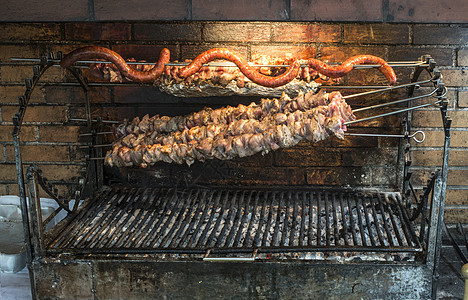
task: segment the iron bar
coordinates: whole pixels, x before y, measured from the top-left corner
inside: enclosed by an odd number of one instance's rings
[[[210,207],[209,204],[213,198],[214,192],[213,190],[212,192],[209,199],[206,198],[206,194],[209,192],[207,190],[203,195],[203,197],[201,198],[199,207],[201,208],[200,212],[201,212],[200,218],[198,219],[198,223],[188,243],[191,244],[195,244],[196,240],[198,237],[198,233],[200,230],[203,224],[203,222]],[[238,202],[234,201],[232,201],[236,203]]]
[[[392,235],[391,234],[385,213],[385,211],[382,202],[382,197],[380,193],[377,194],[378,199],[377,200],[379,207],[379,208],[382,213],[382,218],[384,226],[384,227],[387,237],[388,242],[391,247],[395,247],[395,246]]]
[[[129,244],[129,247],[138,247],[143,239],[147,236],[149,236],[154,225],[155,225],[155,221],[157,217],[161,210],[165,210],[167,203],[171,200],[169,195],[173,189],[168,189],[163,193],[158,194],[158,200],[154,201],[154,205],[153,209],[146,214],[141,224],[145,224],[142,230],[135,232],[138,234],[132,238]],[[151,222],[147,220],[154,220]]]
[[[355,109],[353,109],[353,113],[359,112],[367,110],[379,108],[388,106],[396,104],[402,103],[432,96],[433,95],[437,92],[437,89],[434,89],[431,93],[417,96],[412,97],[398,100],[393,101],[379,104],[374,105],[366,107]]]
[[[249,209],[249,205],[252,198],[253,191],[250,191],[249,195],[247,198],[247,199],[244,204],[244,207],[241,221],[240,222],[238,231],[234,239],[234,245],[235,247],[239,247],[240,246],[240,242],[242,235],[242,228],[244,228],[244,225],[248,216]]]
[[[404,135],[384,134],[377,134],[357,133],[345,133],[345,135],[352,136],[358,136],[377,137],[384,137],[403,138],[409,138],[413,139],[416,143],[421,143],[425,141],[425,137],[426,137],[424,132],[420,130],[417,131],[410,135]],[[417,135],[420,134],[422,138],[418,139]]]
[[[304,246],[305,236],[305,229],[306,209],[306,194],[307,193],[303,192],[300,194],[302,195],[301,199],[302,201],[301,208],[301,212],[300,217],[301,215],[301,221],[299,237],[299,241],[298,245],[300,246]]]
[[[261,231],[262,232],[261,228],[263,227],[265,211],[267,206],[266,203],[265,193],[264,195],[263,199],[264,200],[259,203],[262,203],[262,207],[260,211],[259,224],[257,230],[257,231],[253,240],[253,245],[254,247],[259,246],[259,240]]]
[[[427,64],[418,60],[413,62],[388,62],[389,65],[393,67],[406,67],[423,66],[427,66]],[[236,63],[227,62],[223,63],[217,62],[215,63],[207,63],[202,66],[232,67],[237,67]],[[108,64],[114,64],[110,61],[88,60],[80,60],[75,62],[75,64],[93,64],[97,63]],[[13,57],[9,59],[13,61],[30,62],[35,63],[40,61],[40,59],[34,58],[17,58]],[[289,65],[258,64],[248,63],[253,67],[289,67]],[[129,65],[155,65],[155,62],[143,62],[127,61],[126,63]],[[170,62],[165,64],[165,66],[186,66],[191,62]],[[366,65],[355,65],[352,67],[361,69],[366,68],[378,68],[382,65],[374,65],[368,64]],[[61,61],[57,59],[51,59],[50,62],[58,66]],[[327,63],[331,66],[334,65],[338,65],[341,63]],[[307,67],[309,64],[302,64],[301,67]]]
[[[333,226],[335,241],[335,245],[339,245],[340,238],[338,232],[338,220],[336,206],[336,193],[333,193],[332,196],[332,200],[331,202],[333,214]],[[343,228],[347,227],[346,226],[346,223],[343,223]]]
[[[206,226],[201,235],[197,243],[196,247],[200,247],[205,243],[205,239],[210,229],[210,227],[208,226]],[[218,191],[216,199],[212,209],[215,210],[218,206],[219,208],[219,202],[221,198],[221,195],[222,193]],[[213,210],[212,213],[211,213],[208,221],[207,224],[212,224],[213,219],[216,213]],[[185,222],[185,218],[183,222],[184,224]],[[185,215],[188,216],[188,213]]]
[[[329,205],[328,192],[325,192],[324,206],[325,210],[325,233],[326,233],[325,237],[326,239],[325,244],[326,246],[330,246],[331,235],[330,230]],[[319,203],[322,199],[321,198],[321,194],[319,194],[318,202],[319,200]]]
[[[229,232],[227,235],[226,242],[226,246],[230,246],[234,243],[235,239],[236,232],[241,234],[242,230],[240,226],[242,211],[243,213],[242,207],[244,203],[246,201],[245,197],[246,191],[243,191],[239,201],[238,206],[236,210],[236,214]],[[263,206],[262,211],[264,210],[265,206]],[[239,223],[238,227],[236,224]],[[236,229],[237,226],[237,231]]]
[[[313,241],[313,226],[310,226],[311,223],[312,225],[313,219],[313,215],[314,206],[311,204],[314,203],[313,193],[311,191],[309,197],[310,198],[309,205],[309,219],[308,238],[308,246],[313,246],[312,239]],[[317,240],[319,235],[317,233]]]
[[[402,85],[387,87],[389,86],[379,86],[381,89],[375,91],[371,91],[365,92],[349,95],[343,96],[343,99],[346,99],[368,95],[376,93],[380,93],[402,88],[407,87],[417,86],[432,82],[438,78],[436,77],[435,77],[428,80],[425,80],[417,82],[413,82],[406,84],[400,84]],[[359,86],[360,88],[373,89],[374,89],[374,87],[364,86]]]
[[[125,248],[131,253],[139,249],[152,249],[147,253],[152,253],[156,249],[167,249],[169,254],[173,249],[180,249],[180,253],[193,253],[193,249],[210,249],[214,250],[231,249],[273,248],[292,249],[347,249],[351,247],[364,248],[395,248],[408,247],[418,249],[420,245],[410,228],[399,202],[393,197],[390,202],[397,214],[393,215],[390,207],[384,208],[377,196],[364,197],[355,193],[348,194],[348,199],[344,201],[344,194],[333,191],[274,191],[236,190],[230,191],[199,189],[180,190],[170,189],[137,189],[115,188],[99,195],[94,205],[81,209],[75,219],[78,223],[71,222],[52,242],[48,244],[48,248],[71,248],[80,249],[84,251],[90,250]],[[398,220],[395,233],[391,234],[386,220],[388,214]],[[398,229],[405,233],[406,239],[411,242],[394,245],[393,239],[398,239]],[[361,235],[362,243],[357,244],[357,234]],[[355,217],[358,222],[357,233],[354,221]],[[351,230],[352,241],[346,237]],[[304,238],[308,231],[308,243]],[[313,243],[313,238],[317,238],[317,243]],[[340,240],[343,233],[344,243]]]
[[[345,122],[344,125],[348,125],[360,122],[362,122],[370,120],[381,117],[384,117],[409,111],[417,109],[434,105],[441,103],[441,100],[438,100],[437,102],[420,105],[404,109],[394,111],[378,115],[361,119]]]

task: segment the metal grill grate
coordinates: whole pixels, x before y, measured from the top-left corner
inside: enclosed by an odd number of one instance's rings
[[[403,207],[398,193],[358,192],[314,190],[257,190],[195,189],[182,190],[171,188],[142,189],[108,188],[102,192],[69,223],[56,237],[52,237],[48,245],[49,251],[64,249],[76,251],[109,253],[122,252],[202,253],[210,249],[218,251],[251,251],[256,248],[263,252],[306,251],[372,251],[413,252],[422,250],[419,242]]]

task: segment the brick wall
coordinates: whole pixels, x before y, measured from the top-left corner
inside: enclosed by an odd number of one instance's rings
[[[416,59],[423,54],[431,54],[441,67],[445,83],[449,86],[450,114],[454,121],[448,186],[446,220],[467,222],[468,178],[468,78],[465,70],[468,66],[468,30],[465,23],[465,15],[453,15],[459,24],[443,24],[450,21],[447,10],[464,4],[450,1],[436,13],[427,8],[391,1],[364,12],[365,17],[346,9],[348,15],[334,16],[327,7],[300,1],[274,2],[264,10],[246,10],[234,13],[229,1],[215,9],[203,9],[208,1],[169,1],[163,17],[153,9],[128,11],[108,1],[94,1],[94,10],[77,2],[62,4],[72,8],[73,14],[56,17],[53,10],[48,10],[47,14],[32,14],[21,19],[18,14],[0,15],[3,21],[57,21],[45,23],[0,23],[0,171],[0,194],[17,194],[17,189],[11,133],[12,128],[11,117],[18,110],[17,97],[24,92],[23,80],[32,76],[32,67],[10,61],[9,57],[36,57],[47,51],[68,51],[86,45],[102,45],[112,48],[126,57],[153,60],[163,46],[171,50],[172,60],[190,58],[209,48],[224,46],[237,50],[248,59],[254,53],[277,54],[284,51],[291,52],[300,57],[315,57],[331,61],[341,61],[354,54],[374,54],[391,61]],[[233,176],[227,184],[336,184],[342,182],[367,186],[395,184],[396,179],[384,161],[394,161],[395,142],[387,139],[354,137],[341,142],[330,140],[318,145],[301,144],[294,150],[281,151],[264,157],[260,156],[213,167]],[[24,142],[23,159],[28,163],[37,163],[50,180],[64,193],[68,193],[81,175],[84,162],[81,147],[86,140],[77,136],[84,128],[68,122],[73,117],[82,117],[84,110],[82,93],[79,87],[60,87],[52,82],[71,81],[70,75],[55,66],[45,74],[44,81],[51,84],[42,84],[35,90],[26,116],[21,138]],[[185,113],[206,106],[246,103],[253,99],[236,98],[224,99],[178,99],[161,93],[154,88],[143,89],[112,87],[100,87],[92,90],[91,97],[96,104],[94,114],[116,119],[149,113]],[[414,178],[417,189],[421,188],[430,172],[441,163],[442,133],[438,111],[432,108],[415,113],[414,125],[427,133],[426,143],[416,145],[412,153]],[[164,19],[223,20],[333,20],[354,21],[364,18],[369,21],[389,21],[386,23],[290,22],[223,22],[183,21],[119,22],[81,23],[66,21],[103,20]],[[383,82],[381,77],[358,71],[347,79],[350,84]],[[397,118],[363,124],[370,132],[377,126],[386,126],[395,134]],[[171,176],[178,177],[185,169],[168,170],[161,167],[162,172],[171,172]],[[372,172],[363,157],[374,157]],[[31,1],[31,10],[41,10],[36,1]],[[42,10],[55,1],[42,1]],[[290,161],[299,161],[299,167],[292,166]],[[399,77],[409,75],[397,70]],[[203,167],[195,165],[194,174]],[[343,171],[337,172],[337,166],[341,166]]]

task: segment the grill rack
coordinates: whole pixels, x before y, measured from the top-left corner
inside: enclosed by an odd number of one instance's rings
[[[441,239],[441,235],[447,176],[451,120],[447,115],[447,108],[448,102],[445,96],[446,90],[441,81],[440,73],[435,66],[435,61],[429,56],[423,56],[420,61],[406,66],[414,68],[411,77],[411,83],[406,85],[409,99],[419,85],[418,78],[423,71],[427,71],[432,78],[428,83],[432,84],[436,89],[437,102],[425,105],[435,105],[440,108],[444,130],[444,154],[440,172],[436,172],[421,199],[416,199],[417,213],[412,215],[411,220],[421,214],[421,235],[412,241],[413,248],[407,248],[402,250],[421,254],[418,263],[422,262],[425,270],[431,270],[432,278],[437,278]],[[33,168],[29,168],[28,177],[28,190],[24,178],[19,135],[24,115],[32,92],[44,72],[50,67],[55,65],[53,53],[41,57],[38,64],[33,66],[33,78],[25,80],[26,90],[24,95],[19,97],[20,110],[13,118],[14,129],[13,136],[18,182],[26,241],[26,252],[28,265],[32,276],[32,264],[51,255],[57,255],[61,257],[70,253],[74,255],[83,250],[62,248],[55,250],[46,244],[52,233],[57,233],[59,226],[45,233],[45,226],[53,218],[49,217],[44,222],[41,217],[38,187],[33,178],[38,174]],[[115,121],[97,120],[92,119],[88,92],[91,86],[113,86],[118,84],[89,83],[83,78],[79,69],[71,68],[68,69],[76,78],[79,83],[60,83],[66,85],[79,85],[85,90],[86,114],[86,122],[90,130],[89,156],[87,160],[88,172],[86,176],[86,181],[82,186],[82,190],[88,187],[95,192],[104,189],[100,175],[103,171],[99,156],[101,149],[93,147],[100,144],[101,132],[92,131],[94,124],[112,123]],[[409,107],[396,113],[406,113],[405,121],[400,144],[400,157],[404,158],[401,165],[402,174],[401,179],[402,192],[401,197],[394,195],[398,201],[398,208],[405,212],[411,205],[409,197],[413,189],[410,181],[411,175],[409,168],[411,161],[409,157],[409,143],[411,124],[411,115],[407,112],[424,106]],[[394,88],[400,88],[405,86],[390,87],[382,86],[332,86],[337,89],[374,89],[373,93]],[[77,200],[71,212],[62,224],[73,221],[83,208]],[[107,257],[117,254],[119,259],[125,259],[132,255],[128,250],[116,254],[110,249],[106,249],[110,251],[102,254]],[[265,250],[260,248],[238,249],[231,248],[223,251],[250,252],[254,255]],[[69,199],[62,199],[55,193],[49,193],[59,202],[70,204]],[[148,249],[134,249],[133,255],[139,253],[148,256]],[[86,256],[89,260],[95,254],[99,254],[99,249],[93,252],[88,251]],[[334,251],[335,247],[322,247],[319,251]],[[205,251],[205,259],[209,260],[212,248]],[[433,296],[437,286],[437,280],[432,280]],[[386,252],[385,248],[375,247],[376,252]],[[64,208],[58,208],[52,215],[57,215]],[[398,103],[409,102],[414,99],[402,100]],[[139,84],[124,84],[128,86],[142,86]],[[360,68],[369,68],[377,66],[369,65]],[[78,193],[76,199],[80,198],[83,193]],[[49,186],[40,185],[45,189]],[[28,191],[29,199],[25,198]],[[360,253],[367,250],[360,249]],[[419,245],[414,246],[419,240]],[[60,53],[55,57],[61,57]]]
[[[399,193],[325,191],[317,189],[289,190],[228,189],[120,188],[105,189],[79,211],[73,219],[62,226],[45,242],[49,253],[71,252],[83,254],[126,253],[132,252],[193,254],[211,252],[232,252],[239,253],[252,252],[254,248],[259,252],[309,252],[313,251],[356,252],[382,251],[387,252],[423,252],[422,246],[403,206]]]

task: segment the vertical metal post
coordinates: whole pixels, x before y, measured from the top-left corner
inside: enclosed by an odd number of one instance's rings
[[[440,250],[442,242],[442,235],[443,217],[445,205],[445,198],[447,182],[450,140],[450,129],[452,120],[447,117],[447,110],[448,102],[446,98],[442,96],[441,112],[444,128],[444,140],[443,161],[440,179],[438,183],[436,180],[436,187],[438,187],[438,213],[430,217],[437,219],[436,227],[430,229],[435,232],[434,241],[429,240],[429,242],[435,243],[433,257],[433,277],[432,298],[435,299],[437,290],[438,280],[439,274],[438,270],[440,257]],[[434,188],[434,193],[436,192]]]
[[[28,184],[29,205],[31,213],[30,215],[31,219],[31,230],[33,234],[31,239],[33,251],[35,259],[41,259],[44,253],[43,234],[43,226],[41,206],[40,199],[38,183],[37,178],[37,173],[32,166],[28,168],[27,174]]]
[[[34,279],[34,274],[32,266],[33,258],[33,250],[31,242],[31,238],[29,218],[26,195],[26,189],[23,171],[23,166],[21,156],[19,133],[20,133],[20,117],[18,112],[13,118],[14,129],[13,134],[14,149],[15,153],[16,169],[17,173],[20,203],[24,233],[24,237],[26,249],[26,256],[27,266],[29,273],[32,297],[34,300],[36,297],[36,291]]]

